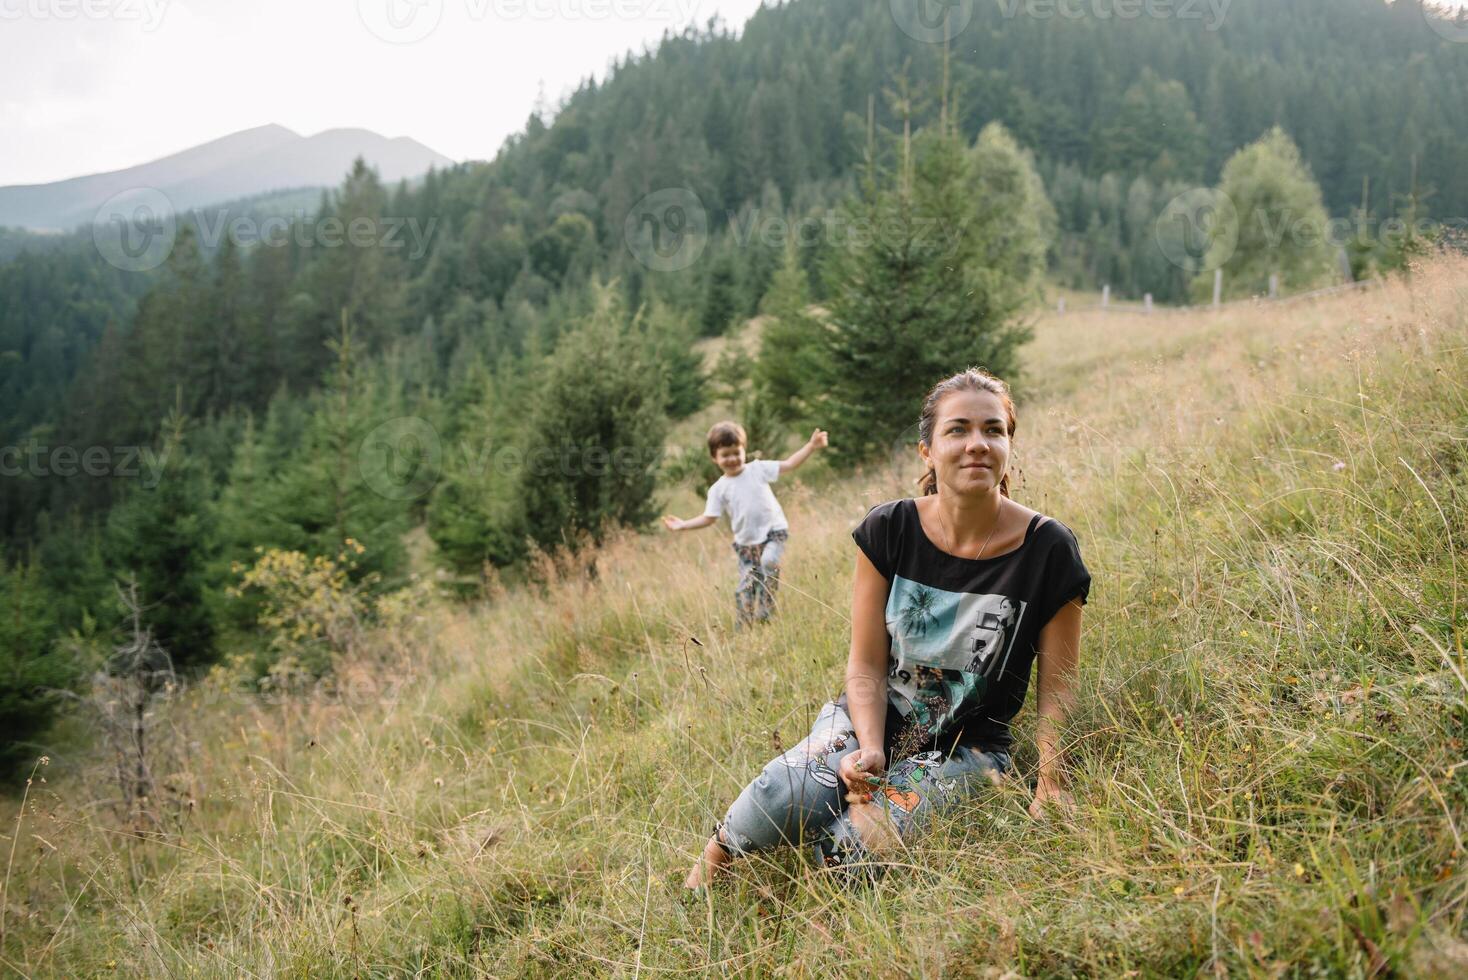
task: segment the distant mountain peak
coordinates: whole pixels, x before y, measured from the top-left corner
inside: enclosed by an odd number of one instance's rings
[[[228,139],[234,136],[239,136],[251,134],[262,134],[275,135],[296,138],[302,135],[281,124],[272,122],[245,129],[220,139]]]
[[[89,223],[104,204],[116,195],[145,189],[159,192],[179,211],[289,188],[337,186],[359,156],[376,169],[385,184],[413,178],[433,169],[452,165],[453,161],[408,136],[387,137],[362,127],[331,128],[307,137],[279,123],[269,123],[232,133],[134,167],[43,184],[0,187],[0,225],[46,231],[66,230]]]

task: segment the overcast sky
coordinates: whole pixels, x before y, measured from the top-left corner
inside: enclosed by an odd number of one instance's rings
[[[410,136],[455,160],[491,158],[507,136],[521,129],[542,88],[551,107],[588,74],[603,78],[610,59],[655,42],[664,32],[719,16],[737,30],[759,6],[761,0],[0,0],[0,185],[43,182],[131,166],[246,128],[276,122],[307,136],[334,127],[365,127],[389,137]],[[1468,46],[1468,27],[1438,26],[1445,37]],[[1073,7],[1109,6],[1116,0],[1066,0]],[[1468,0],[1437,0],[1462,9]]]
[[[603,78],[610,59],[657,41],[664,31],[718,15],[738,29],[759,6],[761,0],[0,0],[0,185],[43,182],[131,166],[246,128],[275,122],[307,136],[334,127],[364,127],[389,137],[409,136],[456,160],[491,158],[506,136],[522,128],[542,86],[552,106],[590,73]]]

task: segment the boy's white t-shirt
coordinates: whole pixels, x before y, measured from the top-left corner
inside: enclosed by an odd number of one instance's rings
[[[709,488],[705,516],[716,517],[729,514],[736,545],[745,546],[762,544],[772,530],[789,529],[785,516],[769,485],[781,475],[779,461],[749,460],[737,476],[723,475]]]

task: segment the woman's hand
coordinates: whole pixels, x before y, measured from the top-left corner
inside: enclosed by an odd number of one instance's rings
[[[1061,781],[1064,772],[1063,741],[1067,720],[1075,701],[1075,678],[1079,653],[1082,607],[1079,600],[1073,599],[1061,608],[1041,630],[1036,659],[1038,664],[1036,742],[1039,755],[1039,775],[1034,798],[1029,810],[1032,817],[1041,819],[1049,807],[1069,812],[1075,804]]]
[[[1060,810],[1064,815],[1070,815],[1074,810],[1075,804],[1071,795],[1054,777],[1041,777],[1037,783],[1034,798],[1029,808],[1029,815],[1036,820],[1043,819],[1051,808]]]
[[[679,531],[683,529],[683,522],[679,519],[670,515],[663,515],[662,521],[666,528],[671,531]]]
[[[886,769],[886,758],[880,749],[860,748],[841,759],[838,774],[848,790],[846,797],[848,804],[870,803],[876,780]]]

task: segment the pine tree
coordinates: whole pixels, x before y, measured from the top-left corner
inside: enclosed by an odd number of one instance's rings
[[[655,302],[646,309],[642,317],[648,342],[647,358],[663,375],[667,397],[666,412],[671,419],[683,419],[698,411],[706,402],[706,380],[703,369],[703,356],[694,346],[697,337],[685,317],[680,316],[664,304]]]
[[[76,680],[76,671],[63,654],[52,649],[56,626],[48,596],[31,569],[23,565],[9,566],[0,556],[0,734],[0,777],[7,779],[33,762],[39,753],[34,740],[50,726],[58,707],[60,694]]]
[[[175,410],[165,422],[157,456],[159,473],[143,472],[108,518],[107,554],[115,579],[136,578],[145,621],[179,670],[205,665],[214,661],[216,632],[208,600],[208,567],[215,547],[208,475],[186,447],[184,417]]]
[[[419,484],[442,459],[421,456],[433,448],[422,444],[421,437],[433,434],[403,404],[400,379],[383,379],[390,371],[364,369],[353,325],[343,311],[339,336],[327,345],[336,359],[322,391],[311,399],[311,409],[301,439],[272,480],[272,516],[285,539],[281,545],[313,555],[337,556],[348,537],[367,547],[355,568],[359,578],[376,573],[389,586],[403,571],[407,560],[400,537],[408,530],[410,505],[419,498]],[[420,487],[425,494],[432,487],[431,481]]]
[[[436,487],[427,510],[428,531],[438,548],[438,556],[449,568],[464,574],[480,574],[485,563],[509,567],[525,557],[524,501],[520,497],[522,447],[526,442],[523,406],[534,394],[523,365],[505,355],[494,369],[482,363],[475,364],[465,380],[464,389],[475,393],[447,427],[454,444],[465,450],[446,456],[443,477]]]
[[[247,344],[247,310],[243,267],[240,254],[232,236],[226,235],[214,260],[212,281],[208,285],[208,297],[201,316],[189,325],[189,345],[194,363],[195,410],[202,415],[223,410],[231,405],[244,403],[249,394],[248,384],[253,372],[251,362],[259,351]]]
[[[380,349],[401,325],[404,307],[403,264],[397,253],[387,247],[386,227],[383,222],[388,198],[375,172],[359,157],[342,187],[317,216],[314,240],[296,294],[291,326],[295,346],[292,375],[305,383],[313,383],[331,362],[330,342],[337,334],[341,311],[346,309],[360,347],[365,351]]]
[[[559,286],[574,270],[587,271],[593,258],[596,238],[595,226],[583,213],[565,213],[556,218],[554,222],[531,242],[529,252],[535,270],[550,282]]]
[[[234,584],[240,567],[248,567],[257,558],[256,549],[287,548],[302,543],[283,520],[282,510],[288,505],[277,477],[280,459],[286,448],[282,444],[279,407],[282,396],[273,403],[265,425],[258,429],[253,416],[247,417],[215,507],[215,525],[219,548],[210,572],[213,581]],[[242,629],[254,625],[259,603],[253,592],[225,603],[224,614],[232,626]]]
[[[820,373],[821,364],[822,325],[810,310],[809,283],[798,247],[793,238],[787,244],[783,262],[761,303],[761,314],[765,317],[760,339],[760,351],[753,370],[753,380],[764,396],[773,414],[783,422],[810,420],[812,402],[817,398],[822,384]]]
[[[723,334],[737,318],[740,307],[737,295],[737,279],[732,261],[727,255],[720,255],[714,262],[709,277],[701,314],[701,327],[703,336],[717,336]]]
[[[1442,236],[1440,229],[1424,229],[1421,224],[1426,212],[1423,193],[1417,182],[1416,164],[1413,160],[1413,176],[1408,193],[1400,201],[1395,221],[1384,227],[1378,251],[1379,268],[1385,272],[1410,272],[1413,263],[1430,255]]]
[[[246,385],[249,395],[248,408],[263,409],[282,380],[289,380],[284,351],[289,347],[288,326],[289,305],[301,251],[287,233],[262,241],[250,254],[247,271],[248,281],[243,341],[249,350]]]
[[[526,463],[521,482],[528,534],[544,548],[575,547],[582,531],[597,541],[608,526],[641,526],[656,514],[653,498],[666,428],[663,410],[667,396],[663,376],[646,358],[646,340],[639,323],[628,324],[620,297],[612,287],[597,287],[594,311],[580,326],[561,340],[548,362],[529,425]]]
[[[123,359],[114,367],[120,378],[121,404],[106,406],[98,423],[103,439],[122,444],[146,443],[155,436],[157,423],[177,403],[184,414],[194,417],[203,403],[203,387],[199,382],[191,344],[196,332],[208,323],[209,295],[208,270],[190,225],[182,226],[168,259],[163,282],[142,301],[130,332],[125,337]]]
[[[1145,67],[1138,81],[1127,90],[1113,122],[1107,126],[1097,141],[1098,169],[1126,173],[1145,173],[1157,180],[1197,180],[1201,175],[1207,136],[1195,113],[1186,88],[1180,81],[1163,79],[1150,67]]]
[[[73,510],[57,518],[45,511],[38,520],[36,534],[38,541],[30,567],[42,589],[48,594],[51,614],[59,631],[87,630],[99,625],[103,628],[111,625],[110,614],[115,603],[113,582],[106,567],[100,523],[97,518],[84,518],[79,511]]]
[[[1039,223],[1012,209],[1031,205],[1028,179],[1012,169],[1003,211],[974,196],[974,187],[992,186],[989,159],[993,144],[972,155],[952,133],[923,131],[901,148],[899,173],[890,176],[869,168],[859,195],[844,208],[845,225],[870,237],[833,253],[826,277],[832,288],[821,371],[825,386],[816,408],[819,421],[830,429],[832,454],[848,463],[890,451],[902,439],[911,439],[922,395],[939,378],[975,364],[1005,376],[1016,368],[1016,349],[1030,334],[1016,322],[1031,283],[1033,255],[1043,253],[1045,242],[1033,240]]]

